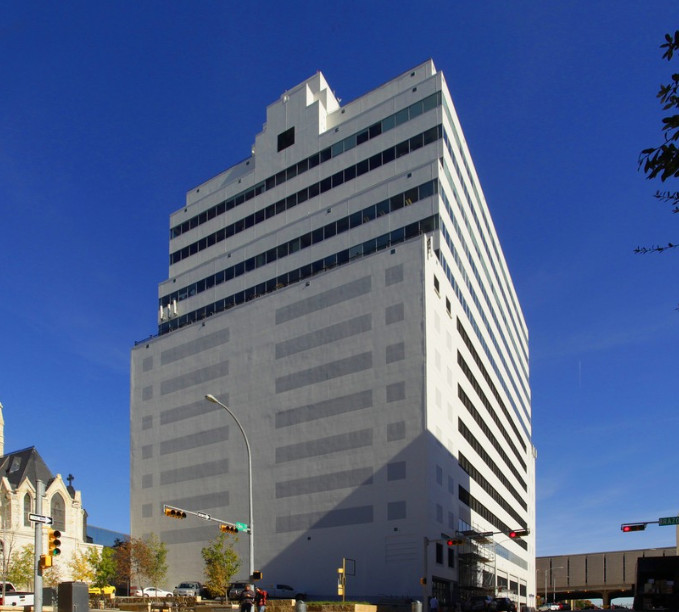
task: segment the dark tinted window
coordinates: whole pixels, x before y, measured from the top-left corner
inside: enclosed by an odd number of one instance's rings
[[[278,150],[279,152],[295,143],[295,135],[294,126],[283,132],[278,135]]]

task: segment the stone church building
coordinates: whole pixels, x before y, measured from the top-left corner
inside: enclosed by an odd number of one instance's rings
[[[43,481],[45,490],[40,514],[52,517],[52,528],[61,531],[61,552],[49,571],[54,582],[73,580],[70,563],[76,555],[94,548],[100,551],[102,546],[87,541],[87,514],[83,507],[81,491],[74,490],[70,474],[66,483],[60,474],[54,475],[43,460],[35,447],[31,447],[7,453],[4,447],[4,419],[0,403],[0,572],[4,575],[12,562],[26,546],[34,546],[36,523],[29,520],[29,515],[36,512],[37,481]],[[37,524],[42,531],[42,552],[47,553],[49,526]]]

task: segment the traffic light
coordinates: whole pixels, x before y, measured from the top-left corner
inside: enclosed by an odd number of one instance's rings
[[[239,532],[238,528],[234,525],[228,524],[220,524],[220,527],[219,527],[222,532],[229,533],[237,533]]]
[[[263,577],[263,573],[260,571],[253,571],[252,576],[252,580],[262,580]]]
[[[636,531],[641,531],[646,529],[646,523],[635,523],[633,524],[625,524],[621,525],[621,529],[624,533]]]
[[[427,583],[427,579],[426,577],[422,577],[421,579],[420,577],[420,584],[422,585],[426,585]]]
[[[53,564],[51,555],[44,555],[44,554],[40,556],[39,563],[39,567],[41,571],[45,570],[47,568],[52,567]]]
[[[529,529],[516,529],[518,530],[513,530],[508,533],[509,537],[512,539],[518,539],[523,537],[529,535],[530,531]]]
[[[49,555],[53,557],[61,554],[61,532],[50,528],[48,536],[48,545]]]
[[[456,539],[450,539],[446,540],[447,545],[450,546],[464,545],[465,544],[465,540],[460,538]]]
[[[177,508],[174,508],[167,506],[164,507],[164,512],[166,516],[173,518],[181,519],[185,519],[187,516],[186,512]]]

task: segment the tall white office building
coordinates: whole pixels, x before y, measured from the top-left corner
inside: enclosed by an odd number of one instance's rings
[[[338,568],[346,567],[346,598],[418,597],[435,593],[444,605],[475,594],[508,595],[518,603],[535,605],[535,455],[531,437],[528,332],[507,266],[442,73],[429,60],[348,104],[341,104],[320,72],[288,91],[266,109],[266,122],[247,158],[187,193],[186,205],[170,216],[169,277],[159,285],[158,336],[134,345],[131,368],[131,531],[138,538],[155,532],[168,546],[169,588],[181,580],[202,579],[201,549],[219,534],[218,525],[191,513],[199,511],[219,520],[248,523],[248,462],[243,436],[232,416],[204,396],[210,393],[227,405],[243,426],[252,450],[254,569],[263,571],[265,584],[281,582],[316,596],[337,596]],[[243,559],[239,579],[248,576],[250,535],[241,532],[236,547]],[[172,520],[163,514],[163,503],[190,511],[185,520]],[[511,530],[529,529],[531,534],[513,540]]]

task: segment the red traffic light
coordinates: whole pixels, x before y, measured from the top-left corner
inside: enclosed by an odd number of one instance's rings
[[[641,531],[646,529],[646,523],[635,523],[633,524],[625,524],[621,525],[621,529],[624,533],[636,531]]]
[[[517,539],[525,536],[529,534],[531,530],[527,529],[516,529],[518,530],[513,530],[508,533],[508,536],[512,539]]]
[[[466,540],[462,539],[449,539],[445,541],[448,546],[464,545]]]

